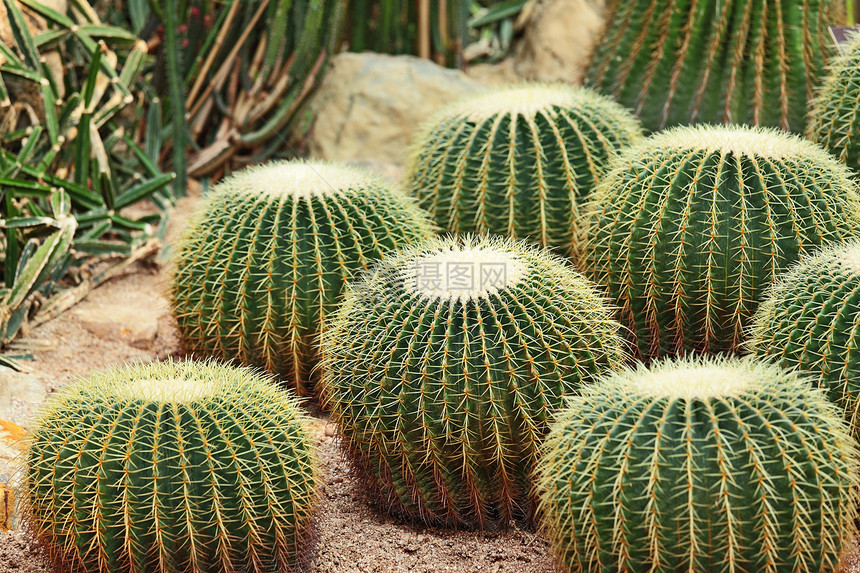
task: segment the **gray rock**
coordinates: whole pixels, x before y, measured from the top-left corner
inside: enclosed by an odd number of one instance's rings
[[[42,381],[35,377],[25,373],[17,372],[9,368],[0,366],[0,413],[7,412],[12,408],[13,402],[13,398],[28,403],[41,403],[46,398],[46,392]]]
[[[604,24],[604,0],[531,0],[522,11],[517,22],[517,28],[521,30],[522,36],[514,45],[513,70],[517,75],[530,80],[547,81],[560,81],[575,84],[581,84],[593,48],[600,38]]]
[[[408,56],[394,56],[370,53],[342,53],[335,57],[320,86],[305,109],[308,121],[292,135],[294,142],[305,138],[311,157],[337,161],[347,160],[405,164],[413,132],[439,108],[462,97],[484,89],[482,85],[456,70],[446,69],[430,61]]]

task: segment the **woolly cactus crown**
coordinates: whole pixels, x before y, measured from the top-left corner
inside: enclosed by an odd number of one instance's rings
[[[650,370],[643,368],[607,374],[566,401],[544,443],[538,471],[541,522],[562,565],[569,571],[771,571],[834,570],[842,553],[855,540],[858,493],[858,450],[834,407],[799,374],[750,358],[701,357],[655,362]]]
[[[262,367],[281,376],[301,394],[314,395],[316,377],[313,372],[319,360],[318,337],[326,318],[341,300],[341,290],[353,274],[392,252],[433,235],[433,226],[411,198],[391,189],[384,181],[359,169],[321,162],[275,162],[239,172],[216,185],[200,213],[191,221],[177,250],[176,269],[171,290],[171,301],[183,341],[188,351]]]

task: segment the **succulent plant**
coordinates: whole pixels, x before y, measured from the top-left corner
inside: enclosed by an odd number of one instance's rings
[[[819,147],[795,136],[771,130],[726,126],[679,127],[653,136],[620,156],[598,187],[583,219],[577,256],[586,275],[607,288],[637,344],[639,356],[648,358],[689,350],[715,352],[736,350],[745,337],[745,331],[766,289],[780,273],[800,257],[828,241],[837,241],[860,234],[860,197],[847,169]]]
[[[316,454],[297,401],[275,387],[271,379],[250,370],[207,363],[167,362],[135,365],[99,372],[66,387],[41,411],[26,453],[26,507],[29,525],[54,561],[55,570],[101,572],[154,571],[170,572],[297,571],[306,561],[318,480]]]
[[[343,286],[354,273],[390,252],[433,235],[431,223],[410,198],[390,189],[385,182],[357,169],[323,163],[277,162],[247,169],[219,183],[199,215],[190,223],[178,252],[171,296],[182,339],[188,350],[208,356],[239,360],[244,364],[260,366],[286,379],[301,394],[313,394],[315,381],[312,371],[318,362],[318,337],[322,324],[340,300]]]
[[[360,281],[350,286],[343,304],[323,335],[323,394],[360,478],[390,511],[429,523],[487,528],[531,521],[534,511],[530,476],[547,421],[563,399],[604,369],[619,366],[624,360],[623,341],[607,307],[593,286],[554,255],[508,238],[467,236],[432,240],[381,262]]]
[[[498,89],[462,100],[444,109],[424,127],[424,132],[417,137],[409,170],[409,186],[422,207],[430,211],[438,226],[449,231],[491,233],[529,239],[546,247],[570,248],[572,227],[581,201],[593,189],[612,155],[619,149],[641,139],[641,127],[628,111],[610,100],[587,90],[558,85],[526,85]]]
[[[805,125],[808,101],[825,74],[825,63],[835,52],[827,26],[845,25],[843,0],[806,0],[799,2],[764,0],[612,0],[607,16],[604,34],[593,55],[586,83],[636,111],[646,128],[656,130],[674,125],[699,122],[755,124],[802,132]]]
[[[835,244],[803,259],[780,277],[760,306],[752,322],[748,349],[760,357],[771,357],[787,368],[795,367],[814,376],[833,402],[840,405],[856,436],[860,434],[860,367],[860,273],[860,241],[854,240],[844,244]]]
[[[800,374],[752,359],[705,357],[657,362],[651,367],[608,374],[566,401],[542,446],[537,478],[542,525],[561,564],[569,571],[771,571],[833,571],[855,538],[858,495],[858,450],[836,408]]]
[[[854,34],[843,47],[843,52],[832,60],[829,70],[812,104],[809,120],[807,135],[811,140],[821,145],[843,161],[855,172],[860,172],[860,34]]]

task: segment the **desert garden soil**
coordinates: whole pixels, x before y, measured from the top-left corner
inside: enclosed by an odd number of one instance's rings
[[[426,528],[409,524],[385,514],[364,497],[339,449],[333,426],[324,415],[312,411],[323,476],[323,488],[318,517],[318,538],[310,571],[315,573],[390,572],[482,572],[538,573],[554,571],[553,560],[545,541],[533,531],[511,530],[487,533]],[[36,359],[25,363],[44,384],[49,393],[92,370],[135,360],[182,358],[176,325],[167,305],[167,268],[163,263],[150,261],[136,264],[127,275],[113,279],[93,292],[72,310],[32,331],[19,345],[34,355]],[[158,317],[157,337],[145,348],[133,347],[114,337],[99,337],[83,326],[82,319],[119,307],[133,309],[138,316]],[[21,532],[0,533],[0,573],[51,573],[51,568],[30,538]],[[186,198],[172,215],[168,243],[176,236],[195,200]],[[34,409],[33,405],[19,404],[12,415],[12,421],[24,425]],[[860,573],[860,559],[855,558],[843,569],[843,573]]]

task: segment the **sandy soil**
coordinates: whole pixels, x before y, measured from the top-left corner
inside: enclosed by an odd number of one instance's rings
[[[314,418],[323,472],[323,493],[318,515],[318,539],[311,571],[321,573],[380,572],[495,572],[532,573],[553,571],[552,559],[544,540],[530,531],[515,530],[487,533],[433,529],[408,524],[382,513],[365,498],[342,457],[332,426],[325,417],[316,414]],[[24,363],[45,384],[47,392],[53,392],[74,379],[93,370],[133,360],[163,359],[181,356],[176,326],[170,314],[165,295],[167,284],[164,264],[150,261],[135,265],[127,275],[113,279],[94,291],[74,309],[32,331],[26,339],[18,341],[16,352],[30,351],[36,359]],[[119,340],[99,338],[82,325],[79,315],[101,306],[123,304],[142,313],[158,313],[158,335],[149,348],[135,348]],[[0,573],[49,573],[51,569],[40,552],[24,533],[0,533]],[[36,407],[18,403],[13,411],[4,414],[25,427]],[[170,236],[175,236],[191,206],[187,203],[180,206],[172,219]]]

